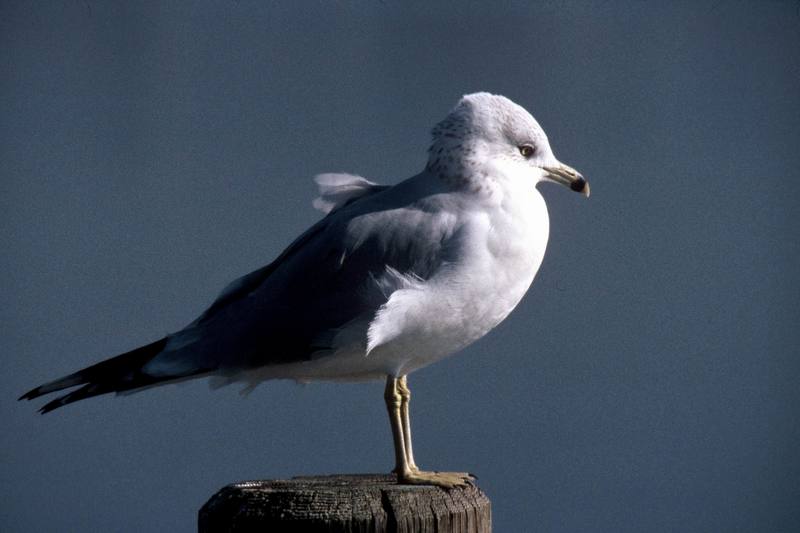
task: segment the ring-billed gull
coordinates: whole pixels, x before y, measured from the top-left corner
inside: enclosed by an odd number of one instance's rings
[[[535,187],[539,182],[557,182],[589,197],[589,185],[578,172],[556,160],[544,131],[527,111],[503,96],[480,93],[466,95],[433,130],[427,165],[421,173],[394,186],[382,186],[351,174],[324,174],[316,177],[321,194],[313,204],[327,215],[298,238],[272,263],[231,283],[200,317],[183,329],[164,338],[33,389],[19,399],[29,399],[71,387],[79,387],[41,407],[43,413],[99,394],[132,392],[157,385],[208,375],[223,383],[244,382],[250,388],[267,379],[324,380],[386,379],[385,397],[394,441],[397,479],[403,483],[455,486],[469,480],[467,473],[423,472],[414,463],[410,432],[408,374],[453,353],[485,335],[512,311],[529,287],[543,259],[549,232],[549,220],[544,200]]]

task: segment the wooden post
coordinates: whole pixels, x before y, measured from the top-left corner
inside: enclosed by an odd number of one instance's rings
[[[491,512],[489,499],[473,484],[451,490],[425,485],[397,485],[395,475],[366,474],[301,477],[285,480],[273,480],[242,482],[225,487],[211,497],[199,512],[198,528],[200,533],[243,532],[258,532],[401,533],[491,533]]]

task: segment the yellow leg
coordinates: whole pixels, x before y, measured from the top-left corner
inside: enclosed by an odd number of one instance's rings
[[[394,442],[395,458],[396,462],[395,471],[399,477],[403,471],[408,469],[405,448],[405,441],[402,427],[401,406],[402,400],[397,388],[397,379],[389,376],[387,378],[384,396],[386,404]]]
[[[419,469],[415,463],[413,453],[411,434],[409,408],[411,394],[407,384],[407,376],[401,376],[397,382],[397,388],[401,398],[401,404],[400,408],[401,414],[402,430],[404,441],[405,456],[409,469],[413,471],[418,471]]]
[[[384,395],[386,402],[394,442],[396,466],[394,471],[397,475],[399,484],[428,484],[450,488],[467,484],[474,478],[467,473],[451,472],[428,472],[420,471],[414,463],[411,445],[410,420],[408,409],[410,394],[405,376],[397,378],[388,375]]]

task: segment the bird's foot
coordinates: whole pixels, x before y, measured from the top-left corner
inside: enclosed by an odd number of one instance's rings
[[[415,464],[411,463],[410,462],[407,468],[411,473],[418,472],[420,471],[419,467]],[[390,472],[397,475],[399,480],[400,476],[401,477],[402,470],[400,467],[396,467]]]
[[[455,472],[436,472],[422,471],[415,469],[402,473],[398,473],[398,484],[431,485],[447,488],[452,488],[469,485],[476,478],[469,473]]]

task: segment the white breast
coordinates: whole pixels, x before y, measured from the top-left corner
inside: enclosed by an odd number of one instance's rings
[[[402,375],[422,367],[451,354],[480,338],[497,325],[515,308],[529,287],[543,259],[549,232],[549,222],[544,201],[535,188],[531,187],[502,204],[475,211],[474,215],[466,224],[458,259],[445,267],[428,281],[394,293],[369,327],[369,357],[381,362],[387,372]]]

